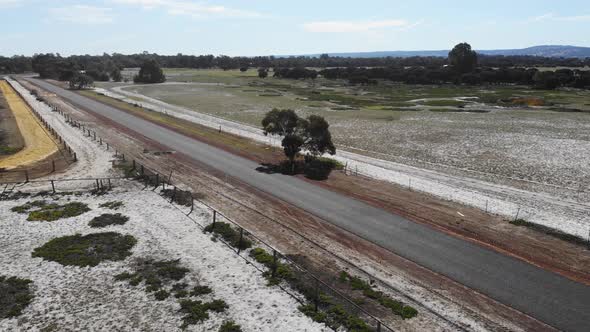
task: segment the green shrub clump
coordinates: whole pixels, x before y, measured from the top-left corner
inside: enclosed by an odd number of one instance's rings
[[[122,225],[126,223],[130,218],[119,213],[115,214],[103,214],[99,216],[95,217],[89,222],[89,226],[95,228],[101,228],[106,227],[112,225]]]
[[[83,236],[78,234],[71,236],[66,236],[54,239],[40,247],[35,249],[31,256],[35,257],[39,257],[49,261],[53,261],[64,265],[85,267],[83,266],[96,266],[101,262],[106,260],[117,261],[123,260],[132,254],[130,251],[137,241],[133,236],[127,235],[123,235],[113,232],[107,232],[105,233],[96,233]]]
[[[112,201],[104,203],[103,203],[98,206],[102,208],[107,208],[113,210],[117,210],[124,205],[124,203],[120,201]]]
[[[86,204],[78,202],[72,202],[61,205],[54,203],[48,203],[44,201],[33,201],[20,206],[13,207],[11,210],[18,213],[29,213],[27,220],[30,221],[54,221],[59,219],[72,217],[80,215],[91,210]]]
[[[236,248],[243,250],[250,248],[252,246],[252,242],[244,235],[240,242],[240,233],[236,231],[232,228],[230,224],[222,222],[218,222],[209,225],[203,230],[206,232],[212,232],[217,235],[221,236],[227,243]]]
[[[269,281],[269,284],[274,285],[279,284],[282,280],[289,281],[293,281],[295,277],[294,273],[288,265],[281,262],[277,259],[276,262],[273,256],[267,253],[264,249],[260,248],[255,248],[250,251],[250,256],[255,259],[258,263],[262,264],[270,270],[264,273],[264,275]],[[272,272],[274,269],[274,277]]]
[[[410,306],[405,305],[401,302],[392,299],[381,292],[376,290],[368,283],[360,278],[350,275],[342,270],[338,279],[342,282],[348,282],[353,290],[361,290],[366,297],[375,300],[383,306],[390,309],[395,314],[405,319],[409,319],[415,317],[418,313],[416,309]]]
[[[32,302],[33,296],[30,285],[33,281],[26,279],[22,279],[15,277],[7,277],[0,275],[0,319],[15,317],[21,315],[23,310]]]
[[[223,323],[219,329],[219,332],[242,332],[242,330],[240,326],[238,325],[233,321],[227,321]]]
[[[197,324],[209,318],[208,311],[220,312],[224,312],[228,307],[224,301],[220,300],[216,300],[209,302],[204,303],[200,301],[196,300],[182,300],[179,302],[181,307],[180,312],[185,314],[183,318],[183,322],[182,329],[186,328],[191,325]]]
[[[199,296],[208,294],[212,293],[212,289],[210,287],[206,286],[195,286],[190,293],[191,296]]]

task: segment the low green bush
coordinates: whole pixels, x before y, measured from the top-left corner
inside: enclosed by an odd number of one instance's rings
[[[15,317],[21,315],[23,310],[31,303],[34,297],[30,286],[33,281],[26,279],[22,279],[15,277],[8,277],[0,275],[0,319]]]
[[[170,293],[164,290],[159,290],[154,294],[157,301],[162,301],[166,299],[170,296]]]
[[[244,234],[240,242],[240,233],[234,230],[230,224],[223,222],[218,222],[209,225],[203,230],[206,232],[212,232],[222,237],[227,243],[236,248],[243,250],[250,248],[252,246],[252,242]]]
[[[103,203],[98,206],[102,208],[107,208],[113,210],[117,210],[122,207],[123,207],[124,203],[120,201],[112,201],[104,203]]]
[[[113,232],[107,232],[105,233],[96,233],[83,236],[78,234],[71,236],[66,236],[54,239],[33,251],[32,256],[42,258],[49,261],[53,261],[65,265],[78,266],[82,267],[87,266],[95,266],[104,260],[117,261],[123,260],[131,255],[131,249],[137,242],[133,236],[127,235],[123,235]]]
[[[391,299],[383,293],[372,288],[370,284],[358,277],[349,275],[347,272],[342,271],[339,276],[339,280],[343,282],[347,282],[353,290],[362,290],[363,295],[371,299],[375,300],[383,306],[390,309],[395,314],[405,319],[416,317],[418,313],[416,309],[410,306],[404,305],[402,302]]]
[[[143,282],[145,283],[145,291],[149,293],[154,293],[156,300],[162,301],[174,293],[174,297],[179,298],[187,297],[189,293],[186,289],[189,285],[185,283],[171,283],[183,279],[190,269],[182,267],[179,260],[159,261],[155,261],[151,259],[141,259],[137,261],[134,272],[125,272],[115,276],[115,280],[120,281],[128,281],[130,285],[137,286]]]
[[[228,307],[224,301],[220,300],[216,300],[209,302],[204,303],[198,300],[181,300],[179,303],[181,307],[179,311],[185,314],[183,317],[183,322],[182,329],[186,328],[191,325],[197,324],[209,318],[208,311],[220,312],[224,312]]]
[[[226,321],[220,326],[219,331],[220,332],[242,332],[242,330],[240,326],[238,325],[233,321]]]
[[[212,293],[212,289],[210,287],[206,286],[196,286],[191,290],[190,295],[193,296],[199,296],[208,294]]]
[[[130,218],[119,213],[115,214],[103,214],[99,216],[95,217],[89,222],[89,226],[95,228],[103,228],[112,225],[122,225],[126,223]]]
[[[294,274],[290,267],[286,264],[282,263],[277,259],[276,264],[274,257],[261,248],[255,248],[250,251],[250,256],[259,263],[262,264],[270,270],[264,273],[264,275],[268,280],[270,285],[274,285],[279,284],[283,280],[287,281],[294,280],[295,278]],[[272,270],[275,270],[274,277],[272,271]]]
[[[54,203],[48,203],[42,200],[27,203],[23,205],[13,207],[11,211],[19,213],[29,213],[27,220],[30,221],[54,221],[59,219],[72,217],[80,215],[91,210],[86,204],[78,202],[72,202],[61,205]]]

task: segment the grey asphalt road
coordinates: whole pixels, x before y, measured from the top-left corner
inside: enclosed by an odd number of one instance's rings
[[[222,171],[272,195],[303,209],[329,222],[388,249],[397,254],[434,271],[449,277],[498,301],[523,312],[558,329],[569,331],[590,331],[590,287],[570,280],[559,275],[539,268],[519,260],[459,239],[348,197],[292,177],[276,174],[270,175],[256,171],[258,164],[157,125],[41,80],[29,79],[34,83],[89,111],[106,117],[168,147]]]

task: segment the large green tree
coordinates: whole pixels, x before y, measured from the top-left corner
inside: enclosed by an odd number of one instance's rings
[[[299,117],[293,110],[286,109],[284,110],[274,109],[267,113],[262,121],[263,130],[265,135],[271,134],[283,137],[282,142],[283,149],[286,156],[289,160],[293,170],[295,165],[294,161],[297,155],[304,149],[308,151],[314,158],[320,156],[325,153],[335,154],[336,149],[332,141],[328,123],[322,116],[312,115],[305,119]]]
[[[139,74],[134,77],[134,82],[139,83],[162,83],[166,81],[166,78],[158,62],[154,59],[149,59],[144,61],[140,68]]]
[[[69,82],[70,89],[75,89],[79,90],[84,89],[91,86],[94,82],[93,78],[91,76],[83,74],[77,73],[75,73],[71,78]]]
[[[460,43],[451,50],[448,55],[449,62],[455,70],[461,73],[469,73],[474,71],[477,65],[477,53],[472,50],[471,46],[467,43]]]

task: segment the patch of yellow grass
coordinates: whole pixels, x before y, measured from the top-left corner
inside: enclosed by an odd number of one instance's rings
[[[7,157],[0,160],[0,168],[8,169],[13,169],[20,166],[25,166],[43,160],[59,150],[57,146],[35,117],[30,109],[27,105],[6,81],[0,81],[0,88],[9,106],[15,117],[17,125],[24,140],[24,148],[16,154]]]

